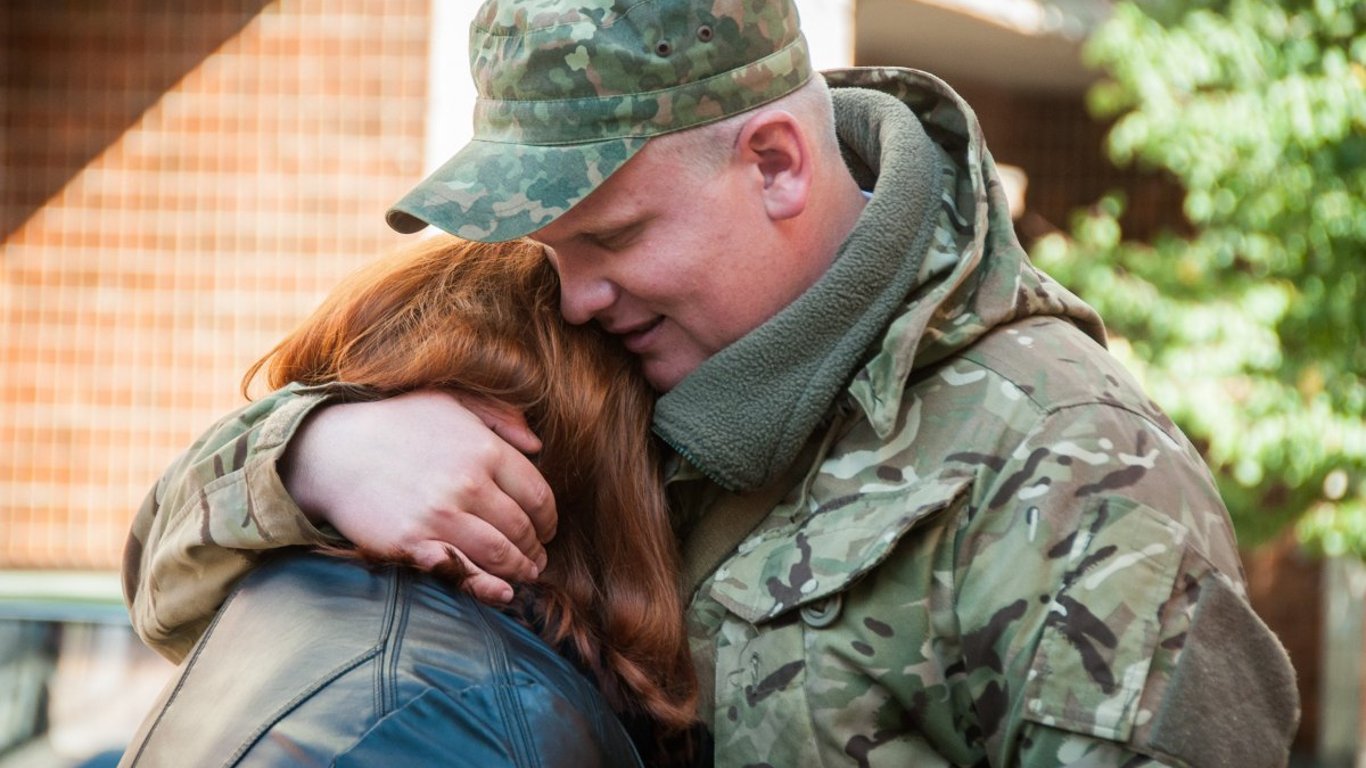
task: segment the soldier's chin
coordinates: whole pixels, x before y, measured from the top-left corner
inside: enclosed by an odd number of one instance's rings
[[[641,360],[642,372],[651,387],[661,394],[668,392],[699,366],[700,361],[690,363],[651,356],[643,356]]]

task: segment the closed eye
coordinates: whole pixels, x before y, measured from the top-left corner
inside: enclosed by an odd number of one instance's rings
[[[632,244],[645,228],[648,220],[641,220],[622,226],[582,233],[581,237],[592,245],[605,250],[614,252],[623,250]]]

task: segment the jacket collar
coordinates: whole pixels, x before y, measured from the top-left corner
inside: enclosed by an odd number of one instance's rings
[[[923,72],[897,68],[858,68],[825,73],[835,93],[837,127],[850,171],[873,195],[828,273],[794,303],[754,331],[712,357],[656,403],[654,431],[699,472],[733,492],[759,488],[785,468],[824,421],[841,392],[846,390],[881,437],[895,429],[910,376],[966,347],[997,326],[1031,315],[1064,315],[1103,344],[1105,331],[1093,310],[1032,266],[1015,236],[999,177],[971,108],[943,82]]]
[[[828,413],[831,405],[919,281],[921,267],[936,230],[943,188],[951,182],[946,160],[914,115],[892,96],[865,89],[843,89],[836,93],[836,127],[842,142],[870,183],[875,181],[874,193],[826,273],[806,292],[764,324],[710,358],[656,403],[654,431],[705,475],[731,491],[746,491],[760,487],[787,468]]]
[[[943,81],[927,73],[903,68],[851,68],[824,73],[832,88],[870,88],[895,97],[913,112],[953,165],[953,184],[946,190],[932,249],[926,260],[927,268],[939,267],[908,300],[900,314],[893,319],[877,351],[855,376],[848,390],[880,437],[887,437],[895,428],[907,383],[916,371],[922,371],[972,344],[994,328],[1026,317],[1048,315],[1065,317],[1104,346],[1106,334],[1098,314],[1075,295],[1032,266],[1016,236],[1000,178],[972,108]]]

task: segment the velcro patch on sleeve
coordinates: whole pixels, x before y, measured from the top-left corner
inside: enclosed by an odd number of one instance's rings
[[[1183,555],[1187,530],[1177,522],[1134,500],[1113,497],[1093,499],[1072,542],[1068,566],[1061,588],[1054,597],[1032,665],[1024,699],[1024,717],[1040,724],[1117,741],[1127,741],[1132,733],[1142,694],[1160,634],[1162,606],[1171,594]]]

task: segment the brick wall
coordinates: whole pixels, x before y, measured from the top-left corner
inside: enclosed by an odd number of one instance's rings
[[[243,370],[310,310],[340,275],[398,243],[381,214],[422,172],[429,0],[86,0],[7,0],[0,10],[0,356],[0,568],[116,568],[132,512],[166,464],[215,418],[242,402],[237,382]]]

